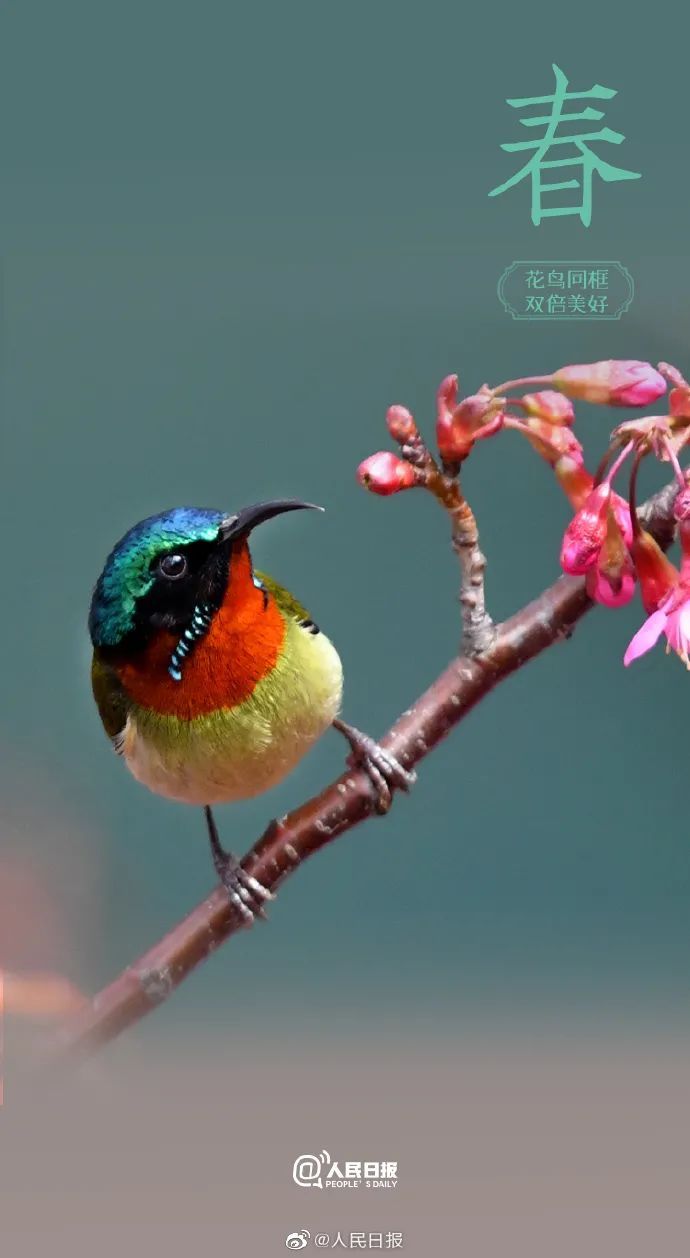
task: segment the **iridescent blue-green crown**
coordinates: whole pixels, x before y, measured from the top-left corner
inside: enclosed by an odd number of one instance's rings
[[[151,564],[160,554],[197,541],[213,541],[217,539],[220,522],[225,518],[222,512],[204,508],[178,507],[143,520],[127,532],[110,553],[94,590],[89,617],[89,630],[93,646],[116,646],[134,626],[137,602],[152,586]]]

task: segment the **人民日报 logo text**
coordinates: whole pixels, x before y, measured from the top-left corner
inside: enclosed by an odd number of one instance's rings
[[[304,1154],[297,1157],[293,1165],[293,1181],[301,1187],[321,1188],[396,1188],[398,1180],[398,1162],[389,1160],[334,1160],[325,1149],[317,1154]]]

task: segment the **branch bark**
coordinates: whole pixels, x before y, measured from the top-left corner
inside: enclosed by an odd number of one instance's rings
[[[425,693],[394,724],[380,743],[409,770],[419,763],[476,705],[501,682],[553,644],[569,636],[573,627],[592,606],[581,578],[563,577],[505,623],[494,627],[490,644],[480,656],[457,656]],[[201,962],[243,925],[231,908],[225,891],[219,886],[152,948],[87,1003],[59,1032],[59,1047],[66,1052],[85,1052],[107,1043],[161,1004]],[[306,859],[375,812],[375,800],[370,780],[363,771],[353,769],[343,774],[319,794],[288,815],[271,824],[242,860],[243,867],[273,892]],[[674,533],[672,506],[678,488],[674,482],[648,501],[639,514],[662,547],[669,547]]]
[[[425,487],[430,490],[448,515],[451,527],[451,544],[459,561],[461,577],[460,596],[462,627],[461,652],[469,658],[481,657],[489,650],[495,635],[495,627],[486,607],[484,581],[486,559],[479,546],[479,533],[474,513],[463,495],[457,475],[449,475],[439,470],[433,463],[426,475]]]

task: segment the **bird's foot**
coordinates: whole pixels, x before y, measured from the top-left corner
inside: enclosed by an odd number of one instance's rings
[[[338,718],[332,724],[346,738],[352,750],[349,762],[363,769],[369,777],[376,795],[376,811],[384,815],[391,807],[393,789],[409,790],[417,781],[416,772],[406,770],[396,758],[377,743],[374,739]]]
[[[217,874],[228,895],[231,903],[241,917],[245,925],[251,926],[256,917],[267,919],[264,903],[276,897],[265,886],[245,871],[233,853],[224,853],[224,859],[214,862]]]
[[[244,869],[235,855],[225,850],[221,844],[211,809],[206,807],[205,812],[214,866],[218,877],[225,889],[232,905],[246,926],[251,926],[257,916],[266,920],[265,903],[275,898],[273,893]]]

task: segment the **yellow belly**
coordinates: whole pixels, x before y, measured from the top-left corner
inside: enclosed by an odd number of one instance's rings
[[[338,715],[342,691],[342,667],[336,650],[324,634],[313,635],[292,621],[288,625],[284,648],[274,670],[259,682],[251,696],[241,704],[187,721],[136,707],[131,710],[119,746],[133,776],[157,793],[189,804],[212,804],[256,796],[282,780]]]

